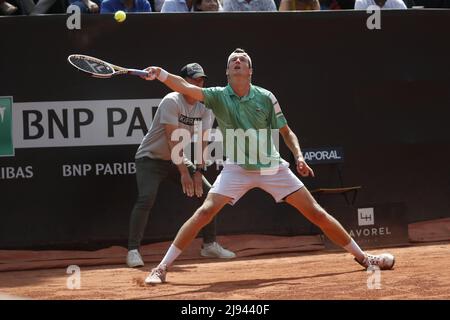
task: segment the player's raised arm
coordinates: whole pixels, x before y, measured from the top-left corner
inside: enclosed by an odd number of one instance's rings
[[[148,80],[152,80],[157,79],[164,83],[167,86],[174,91],[187,95],[194,99],[199,101],[203,101],[204,99],[202,88],[189,83],[181,77],[167,72],[167,71],[159,67],[152,66],[145,69],[148,73],[148,76],[143,79]]]

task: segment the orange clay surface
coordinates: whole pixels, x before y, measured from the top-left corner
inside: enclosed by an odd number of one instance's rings
[[[289,253],[280,253],[237,258],[229,261],[203,258],[177,261],[168,274],[166,284],[155,286],[147,286],[142,283],[151,268],[155,266],[156,262],[148,262],[143,269],[130,269],[122,265],[110,265],[81,267],[81,288],[77,290],[69,290],[66,285],[69,276],[64,268],[21,271],[0,271],[0,292],[6,295],[35,299],[170,299],[175,300],[188,299],[192,300],[201,299],[269,299],[273,300],[282,299],[450,299],[450,242],[425,245],[371,250],[370,253],[392,252],[396,257],[396,264],[394,270],[381,272],[380,289],[369,289],[370,275],[354,262],[350,254],[344,253],[332,253],[324,251]]]

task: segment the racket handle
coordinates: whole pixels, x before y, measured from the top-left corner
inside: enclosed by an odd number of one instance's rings
[[[129,69],[128,72],[129,74],[139,76],[147,77],[149,75],[147,71],[134,69]]]

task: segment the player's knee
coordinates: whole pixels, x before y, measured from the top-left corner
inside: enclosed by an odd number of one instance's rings
[[[312,222],[319,226],[325,226],[329,223],[330,219],[329,220],[329,215],[324,209],[319,206],[318,206],[313,209],[312,220],[314,221]]]
[[[204,225],[208,224],[213,218],[214,216],[214,212],[211,208],[204,206],[202,206],[196,211],[195,216],[196,219],[199,224]]]

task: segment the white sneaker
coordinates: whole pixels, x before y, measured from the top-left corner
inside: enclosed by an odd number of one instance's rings
[[[217,242],[213,242],[213,243],[203,245],[201,251],[201,256],[205,257],[220,258],[227,259],[231,259],[236,257],[235,253],[229,250],[225,249],[219,244]]]
[[[146,285],[147,284],[160,284],[165,282],[167,271],[167,265],[165,264],[160,264],[160,265],[153,269],[152,270],[145,280]]]
[[[129,250],[127,255],[126,264],[131,268],[140,267],[144,266],[144,263],[140,254],[137,249],[133,249],[135,250]]]
[[[386,253],[382,253],[384,254],[376,255],[366,254],[364,259],[363,261],[359,261],[355,258],[356,261],[362,266],[367,269],[371,266],[375,266],[379,267],[380,270],[387,270],[392,269],[395,263],[395,258],[392,254]]]

